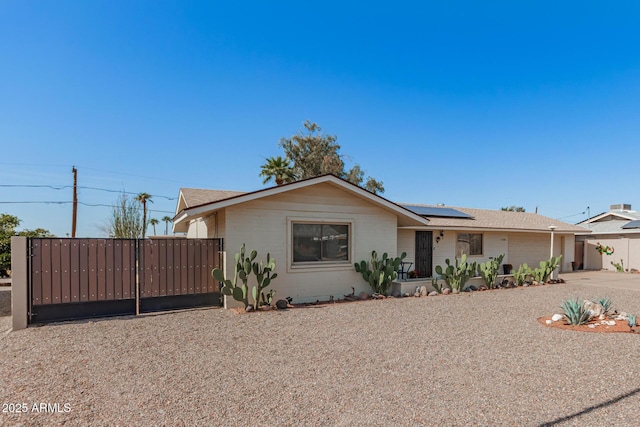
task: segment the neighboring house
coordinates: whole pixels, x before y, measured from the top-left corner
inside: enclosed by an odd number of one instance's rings
[[[512,264],[516,268],[523,262],[535,265],[550,255],[550,226],[555,224],[554,254],[565,254],[561,270],[568,270],[573,260],[574,234],[585,229],[535,214],[459,208],[450,208],[397,204],[332,175],[318,177],[247,193],[215,190],[181,189],[173,225],[175,232],[185,232],[188,238],[222,238],[227,259],[225,273],[228,277],[233,275],[233,258],[244,242],[249,250],[257,250],[259,259],[265,259],[268,251],[276,260],[278,276],[271,287],[277,291],[276,298],[292,297],[295,302],[325,300],[332,296],[339,298],[355,289],[356,293],[371,290],[353,267],[354,262],[369,259],[372,250],[394,256],[407,251],[407,259],[424,277],[434,275],[435,266],[463,251],[467,253],[472,261],[484,261],[505,252],[504,263]],[[232,303],[226,298],[225,305]]]
[[[625,269],[640,269],[640,212],[633,211],[630,204],[611,205],[609,211],[596,215],[577,224],[584,227],[590,231],[576,234],[576,261],[581,263],[584,269],[593,269],[598,270],[603,269],[617,271],[611,262],[622,263]],[[595,249],[599,245],[613,248],[613,254],[601,253]]]

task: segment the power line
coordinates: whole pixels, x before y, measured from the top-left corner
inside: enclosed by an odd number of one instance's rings
[[[0,187],[17,188],[47,188],[55,190],[61,190],[71,188],[74,186],[70,185],[57,186],[51,185],[40,185],[18,184],[0,184]],[[102,191],[106,192],[132,195],[136,195],[139,193],[130,192],[119,190],[108,189],[96,187],[82,186],[77,186],[78,189],[84,189]],[[163,198],[169,200],[177,200],[177,197],[170,197],[162,195],[151,194],[152,198],[153,197]]]
[[[57,204],[61,205],[68,204],[72,204],[74,201],[0,201],[0,204]],[[107,204],[97,204],[82,202],[78,201],[78,204],[85,206],[92,207],[113,207],[113,205]],[[148,212],[173,213],[175,212],[173,211],[158,210],[152,209],[147,209]]]

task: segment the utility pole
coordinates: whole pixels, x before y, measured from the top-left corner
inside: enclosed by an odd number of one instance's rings
[[[72,171],[74,177],[73,192],[73,202],[72,225],[72,238],[76,237],[77,214],[78,199],[77,198],[77,169],[73,165]]]

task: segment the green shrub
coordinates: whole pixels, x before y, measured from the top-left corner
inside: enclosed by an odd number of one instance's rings
[[[505,254],[501,254],[501,255],[493,259],[479,265],[479,270],[480,274],[484,281],[486,285],[490,290],[494,288],[499,269]]]
[[[267,260],[266,264],[261,261],[257,262],[252,261],[257,257],[257,251],[251,251],[249,257],[245,257],[245,244],[243,243],[240,252],[235,254],[235,263],[233,280],[225,278],[222,270],[217,268],[212,271],[212,276],[223,284],[221,291],[223,295],[232,296],[235,300],[243,303],[245,309],[250,305],[248,281],[252,271],[256,277],[257,286],[251,287],[251,294],[253,298],[253,308],[257,309],[261,304],[266,302],[263,290],[270,285],[271,281],[277,277],[277,273],[270,274],[275,270],[275,261],[267,252]],[[240,278],[241,284],[237,283]],[[270,293],[271,297],[274,295]]]
[[[444,260],[447,265],[445,269],[438,265],[435,269],[437,274],[440,275],[451,289],[453,293],[458,293],[463,289],[466,282],[475,274],[477,267],[476,261],[470,264],[466,263],[466,254],[463,254],[460,259],[460,264],[456,258],[455,261],[455,266],[451,264],[449,259]]]
[[[609,312],[609,311],[612,306],[612,301],[607,297],[603,297],[595,300],[595,302],[599,304],[604,308],[604,312],[605,314]]]
[[[392,282],[397,278],[401,262],[406,257],[406,253],[403,252],[400,257],[393,258],[389,258],[386,252],[383,254],[382,259],[378,259],[375,249],[371,254],[371,258],[368,264],[364,260],[359,263],[354,264],[355,270],[362,275],[363,279],[367,282],[375,293],[387,295]]]
[[[620,261],[620,263],[616,263],[612,261],[611,260],[611,265],[615,267],[617,271],[617,272],[621,272],[623,273],[625,272],[622,258]]]
[[[525,263],[524,263],[519,266],[518,270],[514,273],[514,277],[515,283],[519,286],[523,286],[528,277],[532,275],[532,269]]]

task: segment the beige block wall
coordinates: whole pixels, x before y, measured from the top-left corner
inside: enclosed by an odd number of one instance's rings
[[[276,300],[291,296],[295,302],[309,302],[328,299],[332,296],[340,299],[354,287],[357,293],[363,291],[370,292],[370,287],[354,269],[353,263],[362,260],[368,260],[372,250],[397,256],[397,215],[327,184],[324,184],[242,204],[236,207],[227,208],[225,217],[226,235],[224,244],[228,259],[232,260],[244,242],[248,250],[257,250],[259,259],[266,259],[267,252],[276,259],[278,276],[269,289],[276,290]],[[291,259],[291,222],[297,220],[328,222],[347,222],[351,224],[351,259],[347,263],[321,266],[305,267],[293,266]],[[227,275],[233,275],[233,264],[227,263]]]
[[[204,218],[198,218],[189,222],[187,233],[187,238],[224,238],[226,229],[225,218],[226,213],[225,210],[221,210]]]
[[[629,269],[633,268],[640,271],[640,236],[631,236],[629,239],[629,260],[628,267]]]
[[[404,261],[409,262],[415,263],[415,230],[399,229],[397,232],[397,247],[398,255],[405,251],[407,255]]]
[[[591,269],[596,270],[603,269],[613,271],[617,270],[611,263],[612,261],[618,263],[622,260],[625,269],[632,269],[630,268],[640,269],[640,236],[631,236],[623,238],[599,238],[597,236],[586,240],[585,247],[585,269]],[[602,246],[609,246],[614,248],[614,253],[611,255],[601,254],[595,249],[599,242]]]

